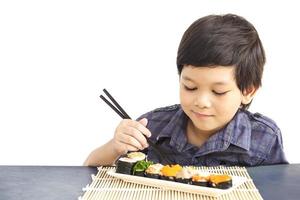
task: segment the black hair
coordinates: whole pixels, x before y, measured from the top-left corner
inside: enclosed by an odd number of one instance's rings
[[[266,60],[264,50],[258,34],[254,26],[244,18],[240,16],[232,14],[227,14],[225,15],[210,15],[196,20],[185,32],[182,38],[178,49],[177,58],[177,65],[179,76],[185,64],[186,65],[192,65],[198,67],[233,66],[235,67],[235,78],[238,88],[243,92],[251,87],[259,88],[261,84],[263,69]],[[247,109],[250,104],[242,105],[242,108]]]

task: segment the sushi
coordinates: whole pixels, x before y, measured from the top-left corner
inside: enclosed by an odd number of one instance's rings
[[[198,175],[194,175],[192,178],[192,184],[194,185],[201,186],[205,186],[205,187],[209,186],[209,177]]]
[[[128,153],[127,156],[129,158],[131,158],[137,161],[145,160],[146,156],[144,153],[140,152],[130,152],[132,153]]]
[[[194,173],[192,169],[188,167],[184,167],[179,171],[177,172],[176,177],[176,182],[185,183],[189,184],[191,182],[193,174]]]
[[[126,157],[122,157],[117,161],[116,166],[116,173],[120,173],[125,174],[132,175],[133,166],[138,162],[134,159]]]
[[[177,164],[175,165],[166,165],[162,167],[161,172],[162,174],[161,179],[173,181],[175,181],[176,176],[177,172],[179,172],[182,168],[183,167]]]
[[[133,175],[140,176],[142,176],[143,178],[145,170],[152,164],[154,163],[152,161],[148,161],[142,160],[141,161],[137,161],[137,162],[134,166],[132,171],[133,173]]]
[[[209,186],[214,188],[223,189],[227,189],[231,187],[232,187],[232,180],[231,176],[225,174],[223,175],[210,175],[209,180]]]
[[[138,161],[140,161],[145,160],[146,156],[144,153],[140,152],[130,152],[132,153],[128,153],[126,156],[119,158],[116,164],[116,173],[119,173],[131,175],[133,174],[133,168]]]
[[[159,163],[155,164],[153,164],[148,167],[145,171],[145,176],[151,178],[159,179],[161,175],[161,170],[163,166],[163,165]]]
[[[148,161],[145,154],[141,152],[132,152],[123,157],[119,158],[116,164],[116,173],[120,173],[130,175],[140,176],[144,177],[174,181],[181,183],[190,184],[200,186],[210,187],[220,189],[227,189],[232,187],[232,177],[226,174],[210,174],[204,171],[199,171],[192,167],[184,166],[183,168],[180,164],[168,165],[163,165],[159,163],[154,164],[152,161]]]
[[[209,173],[204,172],[200,171],[196,172],[192,177],[192,184],[195,185],[208,187],[209,185]]]

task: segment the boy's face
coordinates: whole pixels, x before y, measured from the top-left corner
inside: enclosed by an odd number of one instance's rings
[[[222,66],[210,67],[196,67],[189,65],[183,67],[180,78],[180,100],[182,108],[191,120],[193,129],[196,133],[212,135],[217,131],[225,126],[234,116],[241,104],[242,103],[246,104],[250,102],[253,96],[245,95],[240,91],[236,84],[234,77],[234,67],[226,67]]]

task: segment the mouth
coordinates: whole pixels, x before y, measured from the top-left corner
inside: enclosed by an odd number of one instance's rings
[[[213,116],[213,115],[205,113],[201,113],[193,111],[191,112],[198,118],[208,118]]]

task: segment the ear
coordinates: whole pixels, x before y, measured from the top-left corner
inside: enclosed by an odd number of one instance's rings
[[[244,90],[242,94],[242,104],[246,105],[250,103],[252,100],[258,89],[259,88],[255,88],[254,86],[253,86],[249,87],[250,88]]]

